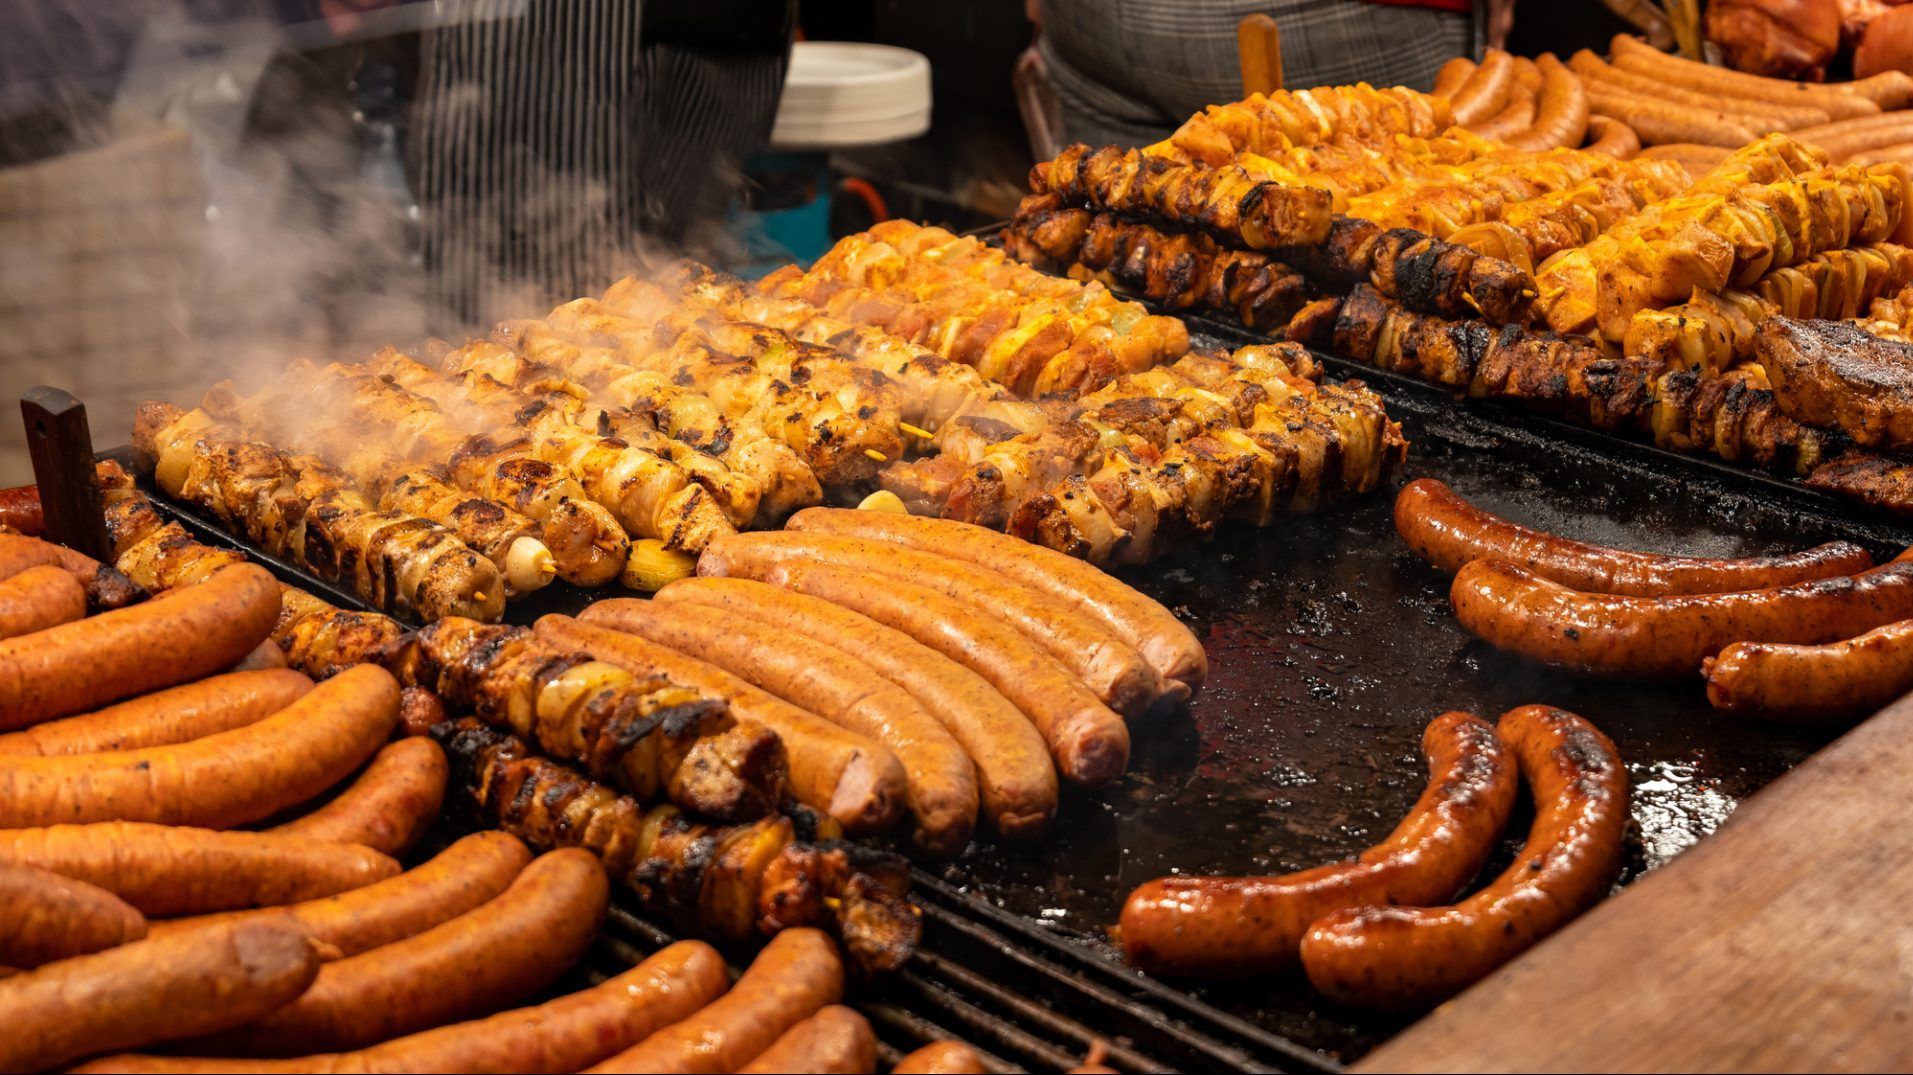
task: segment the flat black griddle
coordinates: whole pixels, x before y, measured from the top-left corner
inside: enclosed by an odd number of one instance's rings
[[[1515,705],[1545,701],[1582,713],[1613,737],[1630,767],[1635,828],[1624,882],[1666,862],[1715,828],[1746,798],[1833,738],[1840,729],[1773,726],[1719,716],[1707,706],[1698,678],[1668,685],[1596,680],[1549,671],[1474,642],[1451,618],[1445,577],[1414,558],[1393,531],[1391,509],[1396,484],[1367,498],[1257,531],[1241,527],[1122,576],[1196,625],[1211,654],[1211,681],[1187,714],[1139,735],[1131,775],[1098,795],[1069,792],[1051,836],[1037,847],[997,847],[987,835],[956,860],[920,869],[920,898],[930,913],[925,954],[899,979],[862,998],[887,1040],[903,1048],[938,1024],[990,1049],[1008,1065],[1055,1066],[1094,1034],[1128,1047],[1112,1059],[1123,1070],[1330,1069],[1357,1058],[1405,1023],[1322,1003],[1300,979],[1165,987],[1126,969],[1104,935],[1133,886],[1166,873],[1269,873],[1305,868],[1356,853],[1384,835],[1418,795],[1426,776],[1418,742],[1426,722],[1451,707],[1491,718]],[[1412,442],[1403,479],[1432,475],[1488,509],[1560,534],[1624,546],[1701,555],[1740,555],[1794,549],[1837,538],[1856,539],[1884,558],[1913,543],[1906,525],[1783,480],[1743,472],[1493,405],[1455,401],[1439,388],[1330,359],[1332,371],[1375,384]],[[507,610],[514,623],[581,608],[599,594],[555,586]],[[1197,346],[1236,347],[1257,337],[1198,323]],[[203,536],[217,533],[194,511],[160,500]],[[1519,839],[1510,839],[1491,873],[1511,859]]]

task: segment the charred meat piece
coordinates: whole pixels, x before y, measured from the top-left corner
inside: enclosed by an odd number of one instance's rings
[[[1290,185],[1259,179],[1235,163],[1212,168],[1199,163],[1185,163],[1111,145],[1098,149],[1077,143],[1064,149],[1054,160],[1037,164],[1031,171],[1031,189],[1037,193],[1056,193],[1067,201],[1134,216],[1148,216],[1184,227],[1198,228],[1252,250],[1321,242],[1328,234],[1332,201],[1327,189]]]
[[[1777,316],[1760,326],[1756,350],[1781,407],[1789,416],[1809,424],[1840,429],[1861,445],[1892,450],[1913,448],[1913,345],[1879,338],[1854,325],[1832,321],[1802,321]]]
[[[1913,515],[1913,461],[1892,458],[1862,451],[1849,451],[1816,466],[1806,480],[1808,486],[1838,494],[1871,506]]]

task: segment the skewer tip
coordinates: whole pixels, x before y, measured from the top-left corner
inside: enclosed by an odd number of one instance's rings
[[[875,449],[865,449],[864,454],[868,457],[878,462],[887,462],[889,457],[882,452]]]

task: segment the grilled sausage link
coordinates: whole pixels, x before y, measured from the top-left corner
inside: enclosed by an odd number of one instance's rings
[[[305,675],[287,668],[233,672],[149,694],[90,713],[52,721],[0,736],[0,755],[56,756],[136,749],[180,743],[256,723],[296,701],[314,687]]]
[[[11,638],[82,619],[87,609],[86,594],[78,581],[64,569],[56,566],[41,565],[29,568],[17,574],[0,580],[0,638]]]
[[[1584,593],[1550,582],[1523,568],[1494,561],[1474,561],[1459,571],[1450,592],[1457,619],[1471,632],[1494,645],[1555,666],[1600,673],[1648,677],[1690,676],[1726,645],[1742,641],[1818,644],[1838,641],[1896,621],[1913,618],[1913,562],[1893,562],[1862,573],[1757,590],[1665,597],[1637,597]]]
[[[893,1075],[982,1075],[989,1070],[975,1049],[966,1043],[953,1040],[944,1040],[930,1043],[904,1056],[892,1069]]]
[[[1913,620],[1905,620],[1874,629],[1855,638],[1823,645],[1746,642],[1732,643],[1703,663],[1709,701],[1715,708],[1772,719],[1815,720],[1848,718],[1869,713],[1913,690]]]
[[[268,830],[337,843],[356,844],[396,856],[412,846],[437,817],[445,795],[449,767],[443,749],[426,738],[405,738],[383,747],[355,782],[329,802],[303,816]]]
[[[1693,558],[1623,550],[1576,541],[1515,524],[1474,506],[1437,479],[1420,479],[1405,486],[1396,500],[1394,514],[1397,531],[1420,558],[1451,574],[1474,560],[1496,560],[1516,564],[1546,579],[1584,592],[1644,596],[1716,593],[1766,588],[1865,571],[1875,564],[1865,549],[1847,542],[1834,542],[1789,555],[1732,559]]]
[[[1620,872],[1628,813],[1626,770],[1611,741],[1583,718],[1550,706],[1525,706],[1503,715],[1496,730],[1514,755],[1535,799],[1536,817],[1519,859],[1492,883],[1457,905],[1437,907],[1369,906],[1335,911],[1312,925],[1301,945],[1302,965],[1315,988],[1337,1002],[1395,1010],[1418,1009],[1445,999],[1474,983],[1594,905],[1608,892]]]
[[[1388,838],[1354,859],[1280,877],[1168,877],[1146,883],[1130,895],[1121,915],[1121,940],[1129,960],[1152,974],[1209,976],[1278,973],[1295,966],[1302,938],[1312,924],[1331,911],[1364,905],[1431,904],[1450,899],[1475,876],[1497,843],[1514,805],[1518,783],[1515,762],[1490,725],[1467,713],[1448,712],[1433,720],[1422,736],[1431,779],[1416,804]]]
[[[739,1075],[779,1075],[783,1073],[814,1073],[818,1075],[862,1075],[876,1070],[875,1037],[868,1022],[851,1008],[832,1004],[788,1030],[768,1048],[749,1063],[737,1069]]]
[[[0,965],[29,969],[53,961],[100,950],[143,938],[147,933],[147,922],[140,912],[116,896],[96,886],[32,866],[0,863],[0,906],[6,909],[0,917]]]

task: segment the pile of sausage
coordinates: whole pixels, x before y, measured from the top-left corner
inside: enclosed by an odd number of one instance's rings
[[[1600,901],[1619,877],[1628,812],[1626,769],[1609,739],[1579,715],[1536,704],[1509,711],[1493,726],[1467,713],[1447,712],[1431,723],[1422,738],[1431,778],[1415,806],[1387,839],[1351,860],[1280,877],[1167,877],[1140,886],[1125,903],[1117,933],[1129,959],[1153,974],[1216,976],[1279,974],[1300,965],[1315,988],[1339,1003],[1393,1010],[1423,1009],[1460,992]],[[1508,869],[1466,899],[1450,902],[1470,884],[1501,840],[1521,781],[1529,784],[1535,815],[1525,845]]]
[[[1703,559],[1611,549],[1525,528],[1474,507],[1440,482],[1424,479],[1405,486],[1394,508],[1397,529],[1419,557],[1456,575],[1450,595],[1458,620],[1471,632],[1496,646],[1554,666],[1587,673],[1657,679],[1703,674],[1710,702],[1723,710],[1785,720],[1832,719],[1867,714],[1913,690],[1913,550],[1879,567],[1864,548],[1842,541],[1788,555],[1732,559]]]
[[[907,812],[918,844],[930,853],[953,854],[967,845],[979,813],[1002,835],[1025,840],[1041,836],[1055,814],[1059,780],[1097,788],[1123,773],[1129,755],[1131,721],[1182,703],[1201,686],[1207,663],[1199,642],[1169,611],[1102,572],[1070,557],[977,526],[870,510],[808,509],[792,517],[786,530],[715,538],[698,560],[698,577],[668,585],[652,599],[597,602],[575,619],[549,615],[536,625],[538,638],[644,675],[662,676],[726,699],[735,714],[777,730],[789,754],[792,789],[798,798],[857,832],[876,831]]]
[[[1580,147],[1589,138],[1591,147],[1618,157],[1629,157],[1640,145],[1629,128],[1608,118],[1592,123],[1589,93],[1578,74],[1551,54],[1534,59],[1514,56],[1499,49],[1489,49],[1480,65],[1462,56],[1449,61],[1438,73],[1432,95],[1449,99],[1455,122],[1475,134],[1530,151]]]

